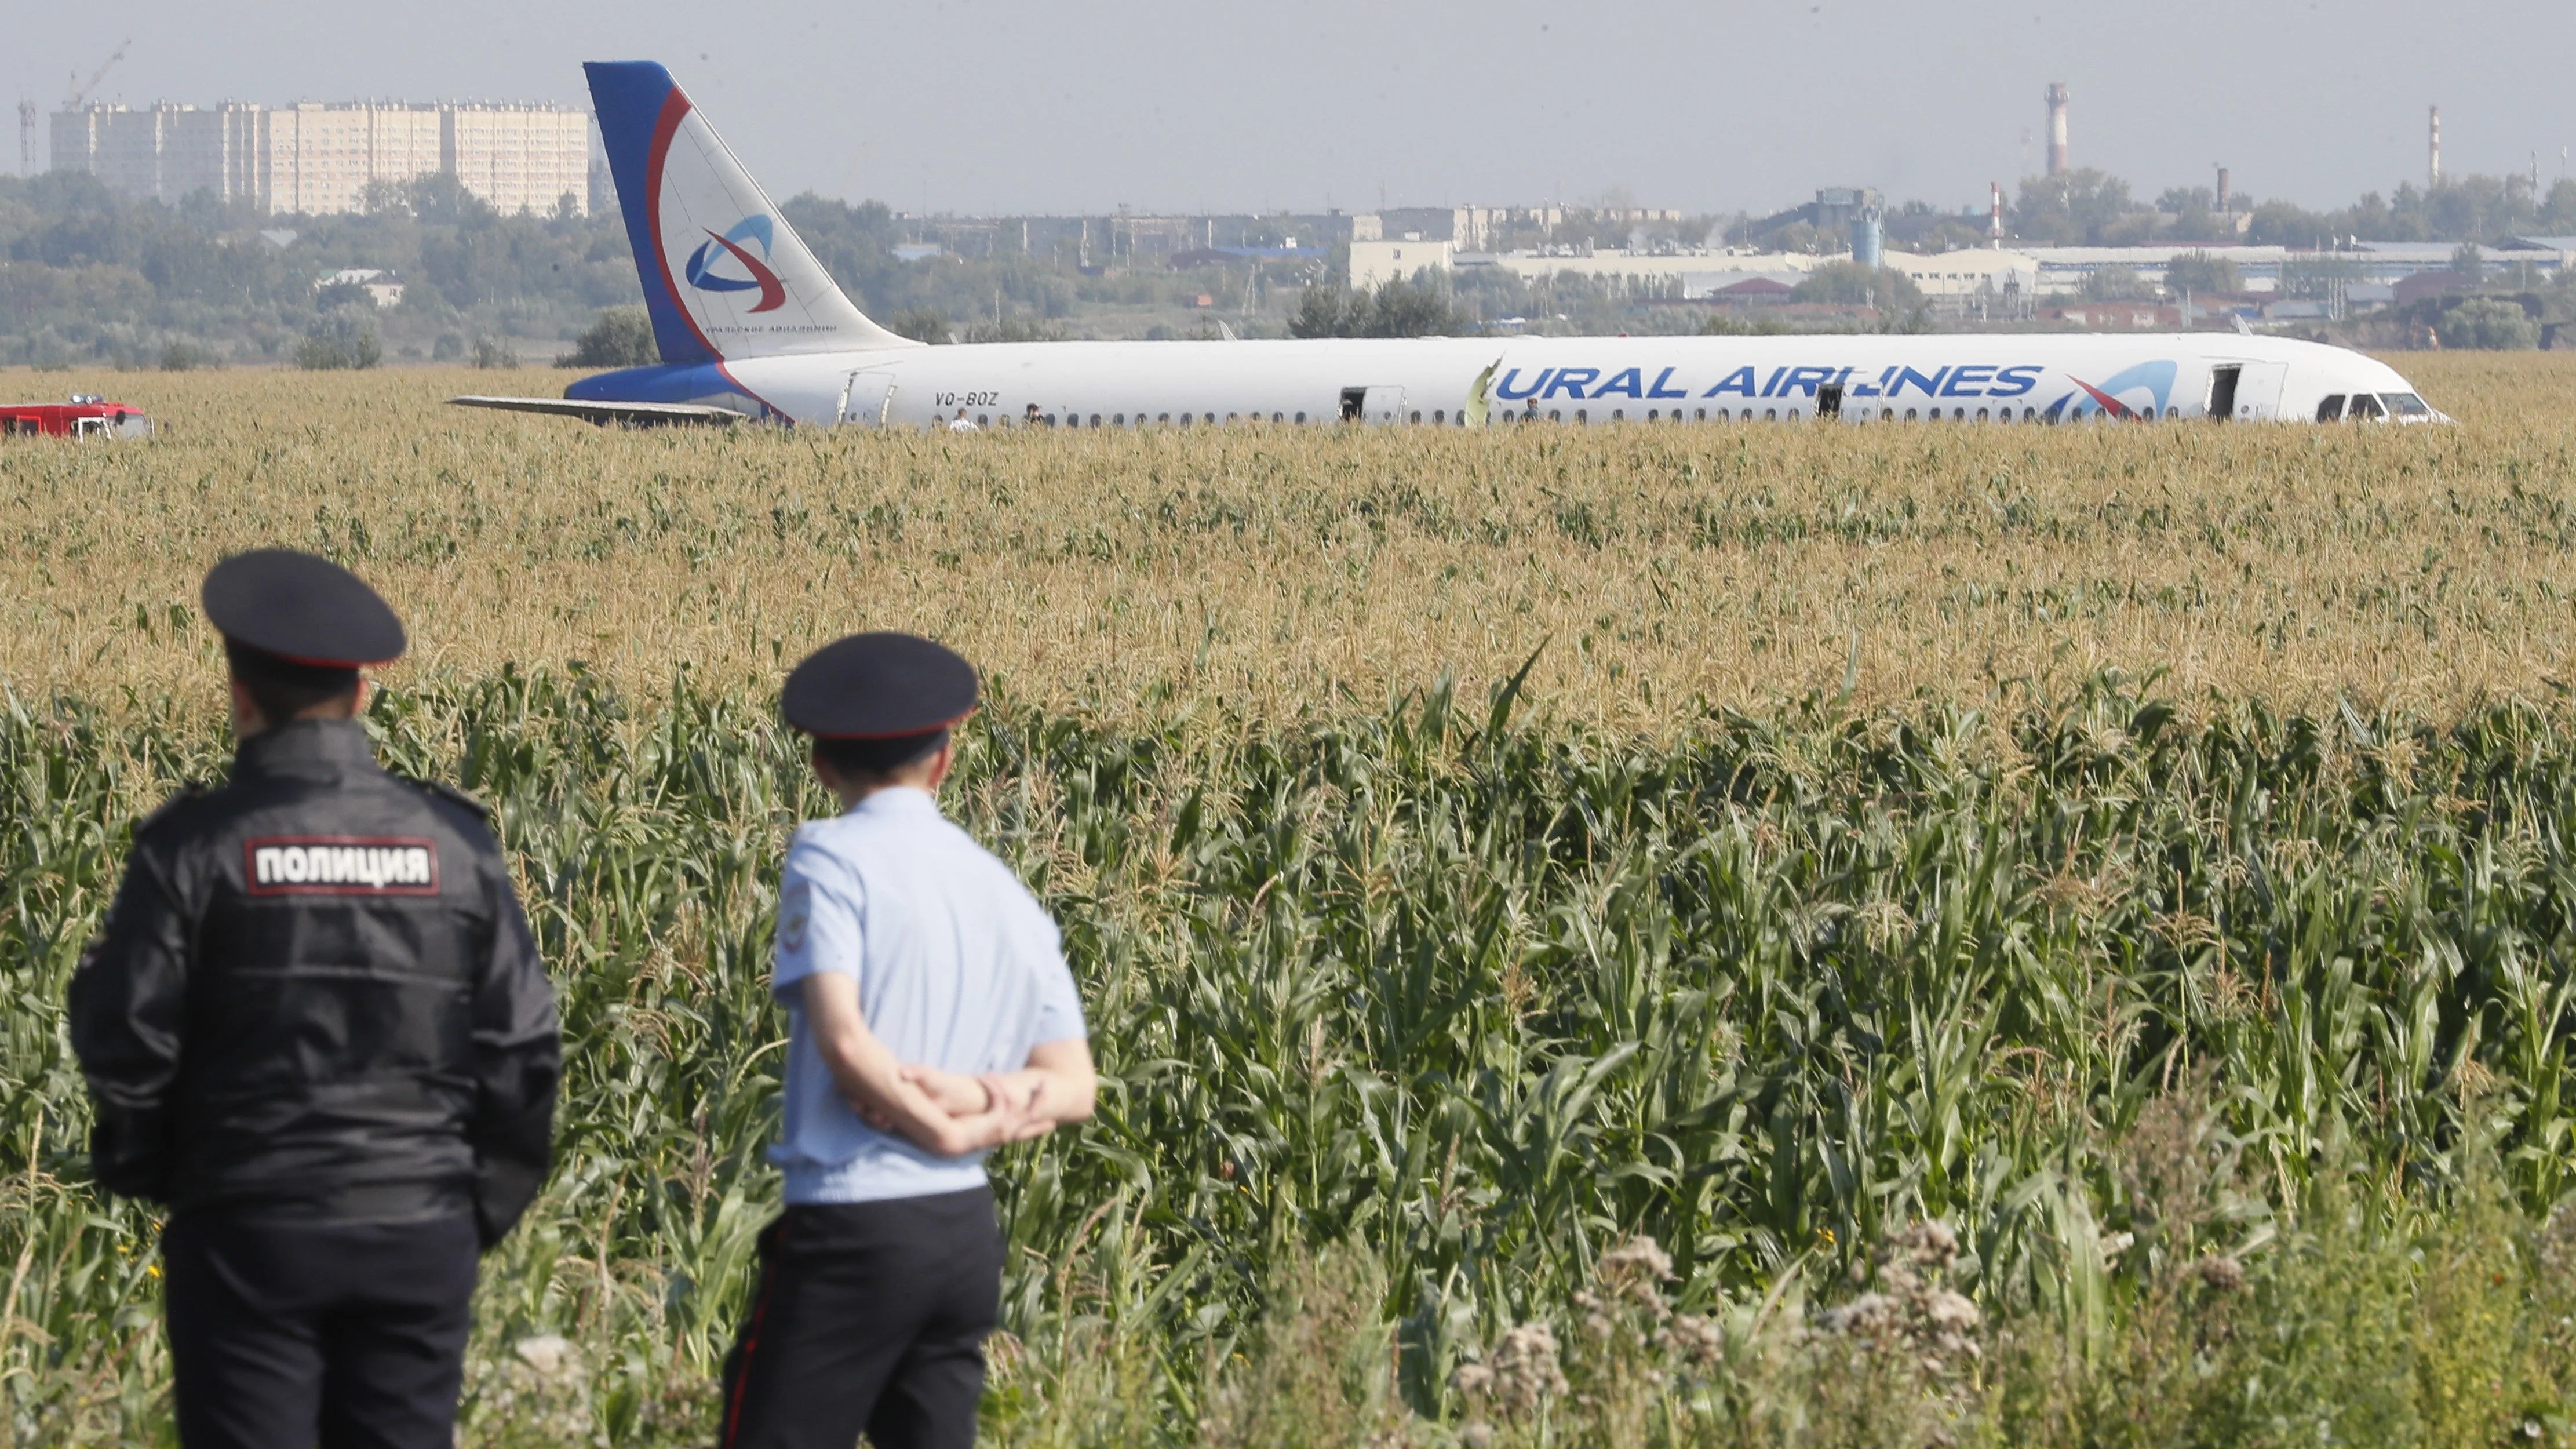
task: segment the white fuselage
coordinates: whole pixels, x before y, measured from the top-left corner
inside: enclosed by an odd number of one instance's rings
[[[2059,422],[2091,418],[2276,420],[2342,418],[2347,397],[2367,416],[2437,420],[2401,376],[2363,355],[2325,345],[2224,333],[2149,335],[1841,335],[1026,343],[926,347],[900,338],[862,315],[662,65],[638,60],[585,65],[661,363],[576,380],[561,399],[471,398],[468,403],[638,424],[729,421],[742,414],[807,426],[1179,426],[1230,422],[1420,424],[1784,421],[1807,419]]]
[[[2415,396],[2411,384],[2384,363],[2344,349],[2299,341],[2214,333],[2153,335],[2005,334],[1044,343],[898,348],[730,360],[722,370],[750,400],[797,424],[926,427],[964,418],[982,428],[1038,419],[1051,425],[1128,426],[1237,421],[1415,423],[1799,420],[1830,414],[1843,420],[2066,421],[2088,418],[2206,418],[2214,399],[2236,421],[2311,420],[2329,395]]]

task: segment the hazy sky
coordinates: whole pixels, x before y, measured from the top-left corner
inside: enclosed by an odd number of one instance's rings
[[[1283,4],[909,0],[789,6],[705,0],[330,5],[291,0],[123,0],[115,5],[12,5],[0,84],[50,110],[130,32],[134,46],[97,91],[103,101],[506,98],[585,103],[582,59],[662,59],[773,195],[807,189],[919,211],[1221,210],[1585,201],[1619,188],[1640,204],[1757,212],[1804,199],[1820,184],[1863,184],[1957,208],[2041,166],[2045,84],[2071,85],[2073,158],[2126,177],[2143,198],[2171,185],[2210,185],[2212,163],[2230,165],[2238,191],[2325,206],[2423,177],[2426,105],[2443,108],[2446,171],[2523,171],[2537,150],[2545,187],[2576,140],[2576,2],[2539,0],[2433,5],[2376,0],[2170,0],[2137,6],[1795,0],[1763,5],[1305,0]]]

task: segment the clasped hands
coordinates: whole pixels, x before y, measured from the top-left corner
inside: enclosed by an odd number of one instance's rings
[[[903,1137],[933,1155],[956,1156],[1044,1136],[1055,1128],[1057,1119],[1046,1111],[1047,1077],[1038,1071],[991,1072],[969,1075],[908,1063],[897,1068],[898,1080],[918,1092],[933,1110],[910,1122],[853,1093],[847,1100],[852,1110],[870,1127]]]

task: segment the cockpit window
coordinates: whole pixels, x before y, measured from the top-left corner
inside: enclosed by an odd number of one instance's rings
[[[2347,416],[2347,420],[2376,420],[2385,416],[2385,412],[2374,395],[2364,393],[2353,395]]]
[[[2318,405],[2315,415],[2316,422],[2329,422],[2338,421],[2342,417],[2346,396],[2342,394],[2332,394],[2325,397]]]
[[[2402,417],[2426,417],[2431,415],[2431,409],[2418,395],[2411,393],[2392,393],[2379,395],[2380,399],[2395,416]]]

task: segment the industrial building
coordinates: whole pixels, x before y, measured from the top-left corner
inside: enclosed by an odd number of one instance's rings
[[[2443,272],[2454,253],[2451,244],[2363,243],[2323,252],[2268,246],[2163,245],[2124,247],[1963,248],[1935,254],[1882,250],[1879,265],[1903,274],[1942,311],[1996,317],[1998,306],[2077,297],[2096,274],[2117,268],[2149,287],[2163,287],[2168,269],[2183,257],[2232,265],[2243,292],[2258,298],[2281,291],[2286,278],[2302,269],[2339,279],[2350,300],[2385,299],[2389,287],[2410,277]],[[1392,280],[1490,267],[1533,282],[1570,275],[1594,281],[1613,281],[1691,301],[1751,300],[1774,295],[1783,288],[1744,284],[1760,278],[1791,285],[1818,266],[1849,259],[1847,254],[1699,250],[1649,253],[1610,250],[1485,253],[1462,251],[1449,242],[1352,241],[1348,282],[1353,288],[1371,288]],[[2538,280],[2576,263],[2576,237],[2509,238],[2485,252],[2489,269],[2525,267]]]
[[[407,182],[425,174],[452,175],[471,194],[504,213],[553,211],[568,196],[574,212],[587,214],[591,204],[590,120],[583,110],[546,105],[360,102],[276,107],[234,103],[205,108],[164,103],[141,109],[93,104],[51,116],[52,169],[91,173],[120,194],[171,203],[200,192],[265,213],[319,215],[362,210],[371,184]]]

